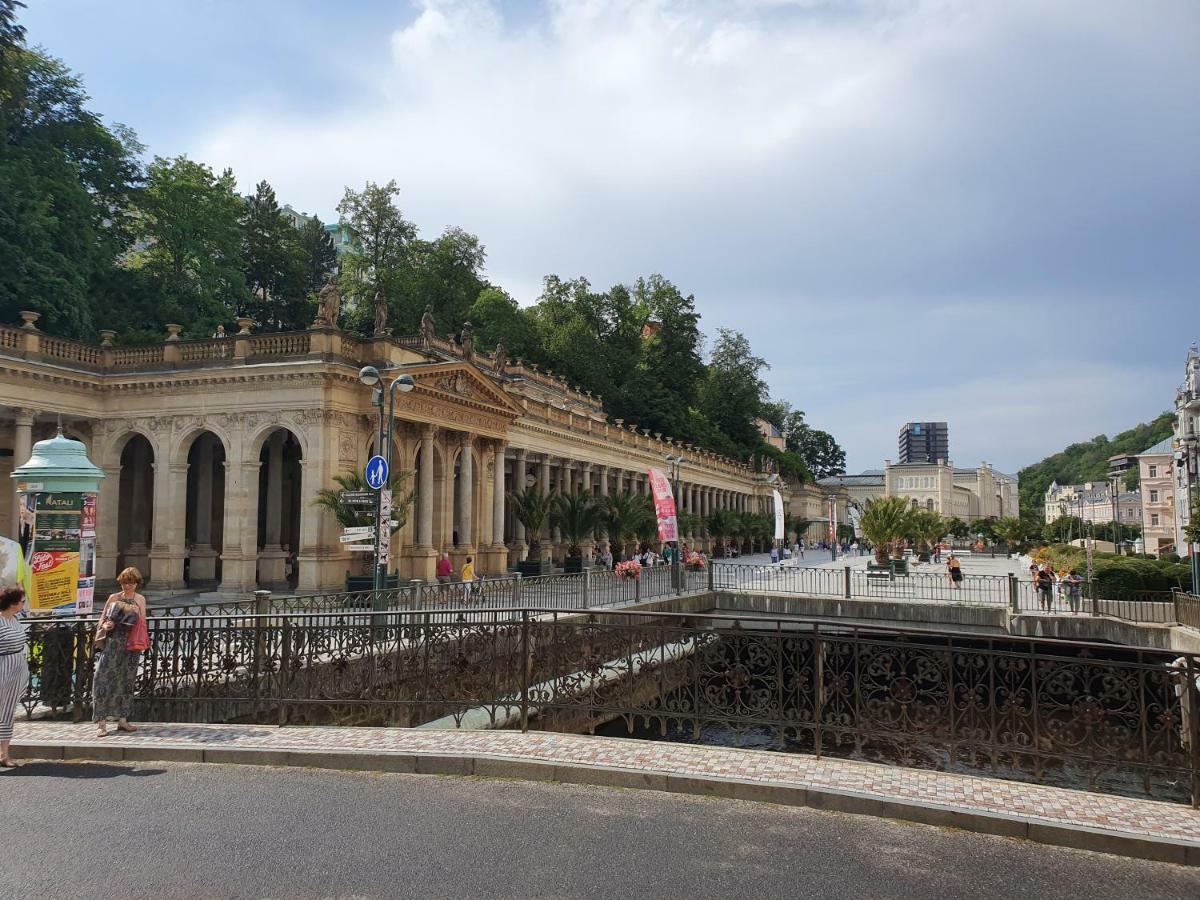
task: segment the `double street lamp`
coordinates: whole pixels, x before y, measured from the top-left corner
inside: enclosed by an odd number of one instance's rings
[[[413,390],[415,383],[410,374],[400,374],[385,388],[381,386],[382,378],[380,370],[373,366],[364,366],[359,373],[360,382],[373,389],[373,402],[379,409],[379,433],[377,452],[387,461],[388,484],[392,477],[392,441],[396,392],[406,393]],[[386,589],[388,562],[388,548],[384,540],[385,526],[382,520],[382,491],[388,488],[386,483],[376,493],[375,516],[375,557],[374,588],[376,592]],[[385,421],[384,406],[385,392],[387,396],[387,412]],[[422,464],[429,465],[431,461],[425,460]],[[390,536],[390,525],[386,533]]]

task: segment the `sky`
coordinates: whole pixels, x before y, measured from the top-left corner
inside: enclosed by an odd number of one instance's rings
[[[83,75],[97,113],[133,127],[153,155],[187,155],[235,173],[244,191],[267,178],[282,201],[330,221],[345,187],[397,180],[403,213],[428,237],[456,225],[480,236],[488,251],[486,276],[526,305],[536,301],[544,275],[584,276],[600,288],[659,272],[695,298],[705,332],[738,328],[769,363],[769,387],[842,443],[851,473],[897,457],[897,432],[905,421],[948,420],[952,461],[1014,471],[1073,442],[1120,431],[1171,407],[1189,343],[1200,340],[1200,8],[1195,0],[894,0],[361,0],[28,0],[27,35]]]

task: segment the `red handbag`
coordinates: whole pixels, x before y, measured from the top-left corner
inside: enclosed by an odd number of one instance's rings
[[[132,628],[128,637],[126,647],[128,651],[142,652],[148,650],[150,646],[149,634],[145,616],[139,615],[136,623]]]

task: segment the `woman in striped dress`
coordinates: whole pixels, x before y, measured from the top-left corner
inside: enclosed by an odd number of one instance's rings
[[[26,651],[26,627],[17,617],[24,607],[25,593],[20,587],[12,587],[0,591],[0,768],[16,768],[10,756],[10,744],[13,733],[13,723],[18,703],[29,682],[29,673]]]

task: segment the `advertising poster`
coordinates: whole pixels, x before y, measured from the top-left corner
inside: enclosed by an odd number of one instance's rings
[[[652,468],[648,470],[658,525],[659,538],[663,543],[678,541],[678,528],[675,503],[670,484],[664,473]]]
[[[22,587],[28,596],[30,591],[29,570],[25,560],[25,556],[19,543],[4,537],[0,537],[0,586],[6,587],[18,585]]]
[[[96,494],[82,494],[81,517],[80,570],[75,611],[79,615],[87,615],[94,611],[96,533]]]
[[[34,508],[32,550],[30,556],[31,589],[29,595],[29,606],[32,612],[63,611],[64,606],[74,610],[79,586],[83,499],[80,493],[37,493]]]

